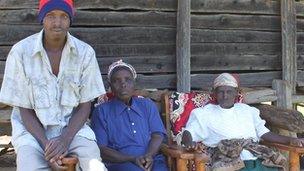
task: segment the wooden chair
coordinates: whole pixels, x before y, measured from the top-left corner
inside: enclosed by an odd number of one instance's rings
[[[193,169],[192,164],[194,164],[195,170],[198,171],[205,171],[205,165],[208,160],[208,156],[204,153],[194,152],[190,152],[186,151],[183,147],[177,145],[173,142],[170,129],[171,125],[169,117],[170,112],[169,105],[169,95],[166,93],[162,95],[162,111],[165,115],[165,123],[167,131],[168,140],[167,144],[162,144],[161,148],[161,152],[167,157],[169,169],[172,171],[188,171],[186,170],[192,171]]]
[[[300,171],[300,156],[304,154],[304,148],[302,147],[296,147],[288,145],[281,144],[268,142],[262,141],[261,144],[271,147],[274,147],[280,150],[288,151],[289,153],[289,171]]]
[[[163,95],[163,107],[166,118],[166,126],[168,137],[168,146],[165,146],[161,148],[162,152],[168,156],[168,164],[172,165],[172,166],[178,168],[175,170],[182,171],[187,170],[187,164],[191,160],[193,160],[195,164],[196,170],[205,170],[205,164],[209,158],[205,155],[207,154],[191,153],[186,151],[181,147],[174,145],[174,143],[171,136],[171,125],[169,115],[170,117],[170,109],[169,98],[170,94],[167,93]],[[289,153],[289,171],[300,171],[300,156],[304,154],[304,147],[296,147],[288,145],[266,142],[264,141],[260,143],[262,144],[270,147],[274,147],[280,150],[288,151]],[[261,112],[265,112],[265,110],[261,110]],[[172,161],[176,160],[176,164]]]

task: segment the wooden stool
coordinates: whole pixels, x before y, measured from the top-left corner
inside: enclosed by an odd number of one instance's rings
[[[68,156],[64,158],[63,157],[62,162],[64,166],[68,166],[67,167],[66,171],[74,171],[76,170],[76,166],[78,162],[78,158],[75,156]]]

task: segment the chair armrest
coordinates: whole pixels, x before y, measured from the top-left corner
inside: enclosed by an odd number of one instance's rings
[[[263,145],[265,145],[271,147],[275,147],[281,150],[289,151],[301,154],[304,153],[304,147],[299,147],[283,144],[270,142],[264,141],[259,142]]]
[[[167,144],[162,144],[160,149],[163,154],[167,156],[180,159],[193,160],[202,161],[207,162],[209,158],[205,153],[193,152],[186,151],[185,148],[182,147],[177,145],[172,145],[168,146]]]

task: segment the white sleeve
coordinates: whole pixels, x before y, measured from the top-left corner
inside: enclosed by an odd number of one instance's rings
[[[260,112],[257,108],[251,107],[252,110],[251,111],[253,119],[256,132],[258,137],[261,138],[261,136],[268,132],[270,132],[270,130],[269,129],[265,127],[265,122],[266,124],[265,120],[263,120],[260,116]]]
[[[90,47],[88,50],[87,56],[86,57],[87,61],[85,62],[85,66],[82,75],[81,82],[80,97],[81,95],[80,102],[81,103],[86,102],[91,100],[101,95],[106,93],[98,64],[95,53],[95,51]]]
[[[201,112],[205,111],[200,108],[196,108],[198,109],[194,109],[191,113],[188,121],[186,125],[185,130],[189,131],[191,134],[193,141],[202,141],[207,137],[208,137],[207,125],[205,121],[204,120],[203,113]]]
[[[21,56],[22,54],[18,52],[19,48],[18,50],[14,45],[13,47],[9,53],[7,58],[6,63],[3,81],[2,83],[0,95],[0,102],[7,104],[11,106],[15,106],[20,107],[32,109],[33,107],[31,99],[32,90],[29,84],[29,80],[26,78],[23,65],[21,60]]]

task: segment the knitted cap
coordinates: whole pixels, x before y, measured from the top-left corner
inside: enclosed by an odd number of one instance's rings
[[[40,23],[42,23],[44,18],[47,13],[53,10],[60,10],[64,11],[69,15],[71,22],[72,22],[74,15],[74,13],[73,0],[40,0],[39,5],[39,11],[38,18]]]

